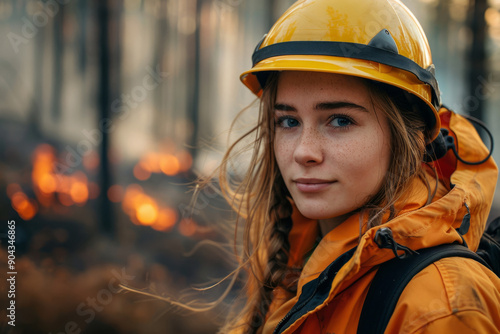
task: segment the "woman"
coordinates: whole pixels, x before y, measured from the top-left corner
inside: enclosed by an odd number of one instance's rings
[[[221,167],[221,186],[228,200],[245,220],[242,265],[248,271],[245,308],[222,330],[246,333],[355,333],[366,294],[379,265],[397,256],[424,248],[456,242],[475,250],[485,227],[497,178],[497,167],[491,158],[476,166],[461,162],[477,162],[489,154],[470,122],[442,107],[427,40],[418,22],[404,5],[396,0],[300,0],[281,17],[253,53],[253,68],[242,75],[242,82],[260,97],[261,103],[258,125],[230,149]],[[430,265],[412,279],[401,296],[387,328],[387,333],[440,333],[461,332],[498,333],[500,329],[500,281],[490,270],[473,260],[462,258],[447,258]],[[252,137],[253,157],[245,177],[239,181],[231,179],[229,170],[237,146]],[[436,162],[433,150],[426,150],[440,133],[440,128],[449,129],[455,140],[461,161],[450,151]],[[391,242],[399,247],[393,251],[377,237],[382,227],[392,231]],[[470,212],[470,229],[462,236],[457,230]],[[339,268],[333,275],[320,275],[332,262]],[[325,291],[310,291],[320,276]]]

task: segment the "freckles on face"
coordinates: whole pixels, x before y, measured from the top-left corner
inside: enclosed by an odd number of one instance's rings
[[[310,72],[282,72],[279,77],[275,108],[275,138],[274,142],[276,159],[285,183],[298,209],[305,216],[312,219],[325,219],[339,217],[355,210],[362,206],[380,189],[388,169],[390,158],[390,140],[388,123],[385,115],[374,107],[364,80],[357,78],[333,74]]]

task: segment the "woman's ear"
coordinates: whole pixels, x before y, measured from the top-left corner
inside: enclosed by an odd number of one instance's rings
[[[424,157],[424,162],[431,162],[440,159],[445,156],[449,149],[452,149],[454,146],[454,138],[449,135],[449,130],[442,128],[435,140],[426,146],[426,151]]]

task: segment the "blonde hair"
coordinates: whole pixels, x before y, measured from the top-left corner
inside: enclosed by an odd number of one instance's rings
[[[237,254],[240,266],[247,274],[245,288],[244,306],[237,315],[231,315],[231,321],[224,326],[223,332],[257,333],[262,327],[272,299],[272,290],[279,286],[291,292],[295,292],[297,280],[288,277],[298,277],[299,269],[287,267],[289,250],[288,234],[292,226],[290,218],[292,211],[288,191],[281,176],[274,154],[274,110],[279,74],[271,73],[260,101],[260,110],[257,123],[253,128],[235,141],[228,149],[219,168],[219,181],[223,195],[239,216],[236,223],[236,230],[244,220],[244,228],[241,254]],[[389,220],[397,214],[394,205],[407,190],[411,180],[417,177],[424,178],[422,164],[427,136],[425,123],[415,103],[410,103],[405,93],[394,87],[363,79],[368,86],[374,107],[379,108],[388,119],[391,141],[392,157],[383,187],[359,210],[367,216],[365,227],[360,225],[361,233],[369,228],[380,224],[385,213],[389,211]],[[229,170],[231,163],[244,151],[237,148],[250,139],[251,144],[245,147],[252,152],[249,168],[241,179],[237,180]]]

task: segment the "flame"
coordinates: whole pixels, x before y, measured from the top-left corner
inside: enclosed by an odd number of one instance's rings
[[[160,211],[156,223],[152,225],[152,228],[159,231],[168,231],[172,229],[174,227],[177,220],[178,219],[177,214],[173,209],[169,208],[165,208]]]
[[[174,209],[167,207],[163,207],[152,198],[146,195],[141,187],[136,184],[132,184],[125,190],[124,195],[120,195],[124,190],[112,187],[108,190],[108,198],[112,201],[118,203],[122,198],[122,208],[134,224],[148,226],[159,231],[170,231],[176,224],[179,218],[177,213]],[[162,173],[169,176],[175,176],[182,172],[185,172],[191,169],[193,161],[191,154],[185,150],[177,150],[174,142],[168,141],[160,145],[160,152],[148,152],[141,157],[134,167],[133,172],[135,178],[140,181],[145,181],[149,179],[153,173]],[[183,227],[178,228],[186,235],[193,235],[196,231],[196,225],[185,221]]]
[[[167,207],[163,207],[154,199],[146,194],[141,186],[137,184],[132,184],[126,188],[122,203],[122,207],[125,213],[129,216],[133,223],[138,225],[149,226],[154,229],[160,231],[167,231],[171,229],[175,226],[178,216],[175,210]]]
[[[51,145],[41,144],[34,151],[32,156],[33,168],[31,176],[36,200],[28,198],[19,184],[13,183],[7,186],[7,194],[11,200],[13,207],[23,219],[28,220],[33,218],[38,211],[39,205],[48,207],[58,202],[64,206],[85,205],[89,199],[97,199],[101,190],[95,182],[90,182],[84,172],[76,172],[70,175],[61,173],[56,170],[59,162],[56,156],[56,151]],[[121,203],[124,211],[135,224],[147,226],[159,231],[169,231],[175,226],[179,218],[177,212],[173,209],[160,204],[153,198],[145,194],[144,190],[138,184],[133,184],[124,189],[121,185],[114,185],[107,190],[107,197],[114,203]],[[152,173],[162,173],[169,176],[174,176],[191,168],[193,161],[191,154],[185,150],[176,150],[174,143],[162,146],[162,152],[147,152],[134,167],[133,173],[136,179],[143,181],[149,179]],[[83,165],[86,170],[91,171],[95,170],[101,161],[97,152],[93,151],[83,157]],[[184,220],[179,229],[184,235],[193,235],[196,231],[196,224]]]
[[[86,203],[87,199],[88,201],[89,193],[88,188],[86,184],[80,181],[77,181],[73,183],[72,182],[69,192],[70,195],[72,200],[76,203],[81,204]]]
[[[180,163],[177,157],[173,155],[168,154],[161,156],[160,165],[161,171],[165,174],[170,176],[174,176],[179,172],[180,168]]]
[[[141,197],[142,197],[143,191],[142,187],[136,184],[131,184],[133,185],[128,186],[125,192],[124,198],[122,203],[122,207],[125,213],[126,213],[130,216],[135,216],[134,211],[135,213],[135,203],[139,202]]]
[[[36,201],[32,199],[29,199],[27,195],[18,188],[16,192],[11,195],[11,200],[12,206],[23,220],[31,220],[35,216],[38,211],[38,206]],[[15,184],[9,188],[17,188]]]
[[[57,191],[57,183],[53,175],[49,174],[44,174],[39,177],[38,185],[40,190],[45,194],[51,194]]]
[[[35,201],[31,199],[28,203],[25,209],[24,210],[19,212],[20,217],[24,220],[26,221],[30,220],[35,216],[38,211],[38,209],[37,205]]]
[[[169,176],[174,176],[182,172],[188,171],[192,166],[193,160],[191,155],[187,150],[175,151],[171,144],[166,146],[167,152],[160,153],[154,152],[146,153],[135,166],[133,171],[134,175],[137,180],[144,181],[150,178],[152,173],[163,173]]]
[[[53,167],[56,161],[54,149],[50,145],[44,144],[40,144],[36,149],[33,154],[33,163],[32,180],[35,187],[35,190],[39,190],[42,194],[49,195],[57,191],[57,183],[55,177],[54,179]]]
[[[22,192],[18,192],[14,194],[11,199],[13,208],[17,211],[24,209],[26,206],[28,201],[28,197]]]
[[[148,170],[153,173],[159,173],[160,171],[160,165],[161,155],[157,153],[151,152],[145,155],[142,159],[142,163],[144,166],[146,170]]]
[[[65,206],[80,205],[85,205],[89,198],[97,198],[100,189],[94,184],[89,184],[87,177],[84,173],[80,171],[67,175],[56,172],[57,161],[55,149],[51,146],[47,144],[41,144],[34,151],[32,157],[33,163],[32,178],[33,188],[39,204],[48,207],[56,201]],[[98,164],[98,158],[97,153],[91,152],[86,157],[85,168],[90,169],[95,168],[96,158]],[[25,216],[34,216],[37,211],[37,202],[33,203],[26,210],[22,211]],[[16,192],[17,187],[13,183],[7,191],[11,194]]]
[[[148,226],[153,225],[156,221],[158,217],[158,208],[155,202],[152,201],[150,202],[141,203],[137,208],[136,211],[136,216],[138,220],[138,221],[142,223],[142,225]]]

